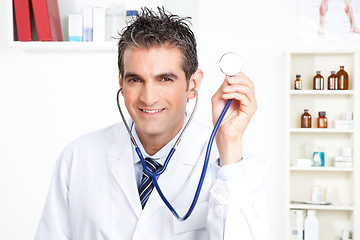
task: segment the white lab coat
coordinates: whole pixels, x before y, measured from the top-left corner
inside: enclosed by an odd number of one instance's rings
[[[131,143],[127,132],[122,122],[107,128],[82,136],[66,147],[57,162],[47,200],[35,239],[40,240],[61,239],[84,240],[111,240],[141,240],[146,239],[163,240],[252,239],[262,240],[270,238],[264,168],[263,163],[255,157],[246,154],[238,167],[228,166],[208,172],[195,210],[188,220],[180,222],[175,219],[162,201],[155,189],[152,193],[144,209],[141,208],[135,177]],[[159,179],[159,184],[165,195],[181,216],[186,212],[193,198],[201,172],[208,140],[210,133],[209,129],[194,121],[189,127],[169,164],[167,169]],[[235,178],[228,180],[222,178],[221,171],[232,171],[239,168]],[[211,157],[212,165],[218,157],[215,141]]]

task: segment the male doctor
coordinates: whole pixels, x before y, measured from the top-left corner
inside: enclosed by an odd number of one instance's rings
[[[259,158],[244,151],[242,138],[245,130],[257,107],[253,83],[242,72],[233,77],[226,77],[222,85],[212,98],[212,110],[213,122],[217,120],[227,100],[234,99],[216,135],[216,145],[211,155],[209,167],[198,202],[192,214],[186,221],[180,222],[169,211],[150,181],[149,185],[143,186],[149,177],[143,172],[141,163],[135,152],[129,136],[122,122],[98,131],[82,136],[67,146],[57,161],[49,193],[35,239],[73,240],[104,239],[125,240],[162,239],[166,240],[251,239],[262,240],[270,238],[264,164]],[[118,49],[119,82],[125,105],[131,117],[128,122],[132,132],[148,164],[155,168],[161,166],[189,116],[186,112],[187,101],[196,97],[194,89],[198,92],[203,78],[203,71],[198,68],[196,42],[193,33],[189,28],[186,19],[167,13],[163,8],[155,12],[145,8],[131,25],[121,33]],[[160,187],[170,202],[181,216],[188,210],[194,195],[202,169],[207,144],[211,130],[197,121],[190,124],[166,170],[158,179]]]

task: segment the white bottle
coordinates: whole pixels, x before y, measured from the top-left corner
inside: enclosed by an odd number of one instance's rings
[[[119,34],[123,29],[126,25],[126,8],[124,4],[117,4],[115,3],[111,5],[111,7],[106,10],[106,41],[118,41],[119,35]]]
[[[306,210],[290,210],[290,240],[303,240],[304,225],[305,211]]]
[[[322,202],[322,194],[320,192],[320,187],[318,186],[313,186],[313,188],[311,196],[311,201],[316,203],[317,202]]]
[[[327,186],[325,198],[325,201],[331,203],[332,201],[332,190],[330,186]]]
[[[319,223],[316,217],[316,211],[314,210],[308,210],[307,213],[307,217],[305,218],[304,227],[304,240],[319,240]]]

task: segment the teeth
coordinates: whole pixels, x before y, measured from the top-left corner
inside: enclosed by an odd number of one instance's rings
[[[148,113],[156,113],[162,111],[162,109],[156,110],[148,110],[142,109],[143,112]]]

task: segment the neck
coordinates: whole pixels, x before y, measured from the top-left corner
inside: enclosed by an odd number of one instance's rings
[[[168,139],[168,138],[165,139],[159,138],[152,136],[141,136],[138,134],[139,137],[143,147],[147,153],[151,156],[155,154],[169,142],[170,142],[172,138]]]
[[[154,135],[144,134],[139,131],[139,132],[135,129],[143,147],[147,154],[151,156],[155,154],[173,139],[181,129],[182,125],[178,126],[180,127],[174,128],[172,132],[167,132],[167,134],[158,135]]]

